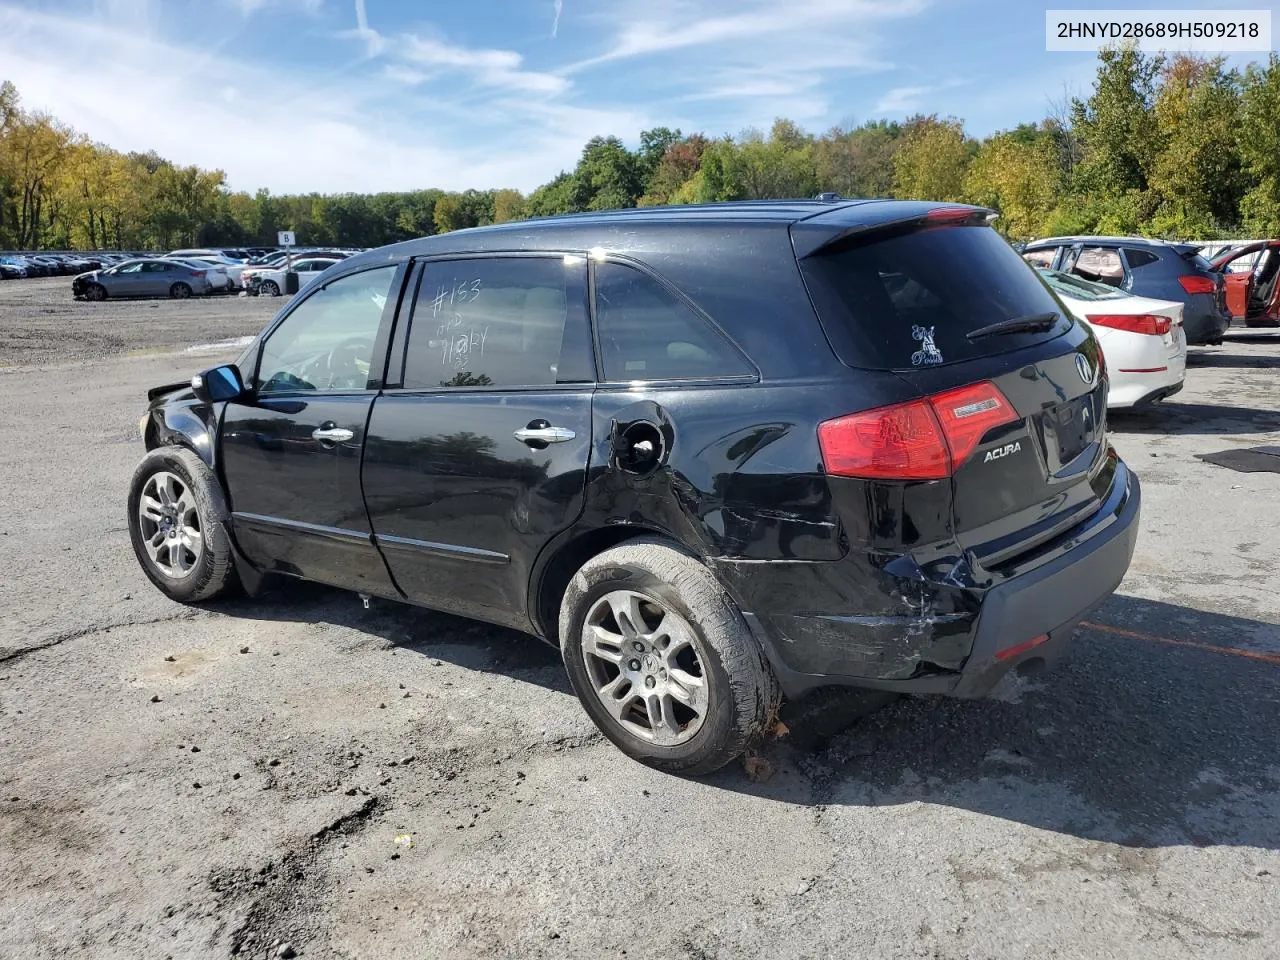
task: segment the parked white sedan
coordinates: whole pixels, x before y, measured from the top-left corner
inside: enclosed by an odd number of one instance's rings
[[[243,283],[247,286],[254,276],[261,279],[261,293],[277,297],[286,287],[285,277],[286,273],[285,265],[277,267],[262,266],[258,267],[246,267],[242,274]],[[314,280],[327,268],[342,261],[336,258],[298,257],[293,260],[293,270],[299,275],[299,291]]]
[[[1110,381],[1108,409],[1124,408],[1147,404],[1166,398],[1182,389],[1185,373],[1187,345],[1182,322],[1183,304],[1175,302],[1132,296],[1113,287],[1047,268],[1039,272],[1070,312],[1093,331],[1101,346]]]

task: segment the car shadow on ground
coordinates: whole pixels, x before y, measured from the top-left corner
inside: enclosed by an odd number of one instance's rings
[[[783,707],[788,732],[705,780],[709,786],[787,803],[873,807],[919,802],[955,807],[1060,833],[1136,847],[1234,845],[1280,849],[1280,626],[1132,597],[1114,596],[1080,630],[1065,660],[1040,678],[1007,682],[994,698],[972,701],[830,690]],[[258,598],[217,605],[220,613],[257,619],[331,623],[381,638],[396,650],[512,677],[572,696],[558,651],[526,634],[411,606],[374,600],[369,611],[349,592],[289,581]]]
[[[1187,360],[1187,367],[1192,368],[1268,369],[1280,368],[1280,355],[1272,356],[1219,353],[1206,353],[1189,353]]]
[[[713,779],[720,787],[789,801],[874,807],[917,802],[955,807],[1077,837],[1137,847],[1231,845],[1280,848],[1280,626],[1153,601],[1115,595],[1080,630],[1066,659],[1041,677],[1009,684],[1000,699],[961,701],[938,698],[902,698],[868,717],[854,704],[849,724],[823,741],[806,742],[799,724],[764,755],[779,771],[763,783],[752,782],[743,771],[727,770]],[[785,744],[796,733],[800,743]]]
[[[346,627],[379,639],[396,648],[470,669],[504,674],[563,693],[572,694],[558,650],[530,635],[485,623],[398,602],[373,599],[366,610],[356,593],[298,580],[282,578],[268,581],[264,592],[258,597],[237,599],[208,606],[212,610],[231,616],[268,621],[314,622]]]
[[[1201,403],[1190,403],[1167,400],[1140,408],[1108,411],[1108,418],[1111,429],[1121,433],[1144,433],[1186,435],[1194,434],[1211,435],[1237,435],[1247,433],[1267,433],[1280,430],[1280,411],[1268,409]]]

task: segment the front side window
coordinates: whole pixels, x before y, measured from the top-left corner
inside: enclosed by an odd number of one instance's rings
[[[366,389],[368,382],[375,340],[397,267],[388,266],[347,276],[327,284],[299,304],[265,340],[254,386],[261,395],[300,391]]]
[[[580,258],[495,257],[428,263],[418,290],[406,350],[403,383],[404,389],[431,389],[443,387],[531,387],[593,380],[585,302],[585,262]]]
[[[601,263],[596,266],[596,318],[605,379],[613,381],[649,381],[683,379],[710,379],[755,375],[743,357],[701,316],[653,277],[622,263]]]

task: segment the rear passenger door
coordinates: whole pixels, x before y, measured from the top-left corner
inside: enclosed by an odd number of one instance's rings
[[[175,276],[174,269],[171,264],[155,261],[150,261],[143,264],[140,274],[141,282],[138,292],[144,295],[153,296],[168,294],[170,285]]]
[[[530,625],[526,602],[532,564],[544,544],[575,521],[583,508],[592,441],[591,412],[595,375],[587,307],[586,257],[560,254],[553,256],[489,256],[430,261],[419,265],[411,319],[393,343],[386,390],[374,401],[364,453],[362,485],[375,538],[400,589],[412,600],[436,608],[524,629]]]

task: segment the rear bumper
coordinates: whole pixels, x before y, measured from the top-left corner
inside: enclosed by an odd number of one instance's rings
[[[1188,344],[1218,343],[1230,325],[1231,319],[1227,311],[1219,307],[1213,294],[1195,294],[1188,297],[1184,305],[1183,326]]]
[[[812,612],[813,599],[831,595],[832,568],[849,562],[757,563],[744,567],[729,560],[712,563],[739,598],[747,621],[765,651],[786,694],[791,698],[817,687],[842,685],[912,693],[928,693],[970,698],[984,696],[1011,670],[1045,666],[1061,653],[1078,623],[1112,594],[1127,572],[1138,534],[1141,498],[1139,479],[1121,465],[1108,500],[1085,521],[1046,544],[1038,554],[1044,562],[1019,561],[1023,570],[988,588],[959,586],[954,582],[921,580],[918,596],[932,595],[928,607],[914,616],[862,616]],[[784,567],[780,584],[762,583],[773,566]]]

